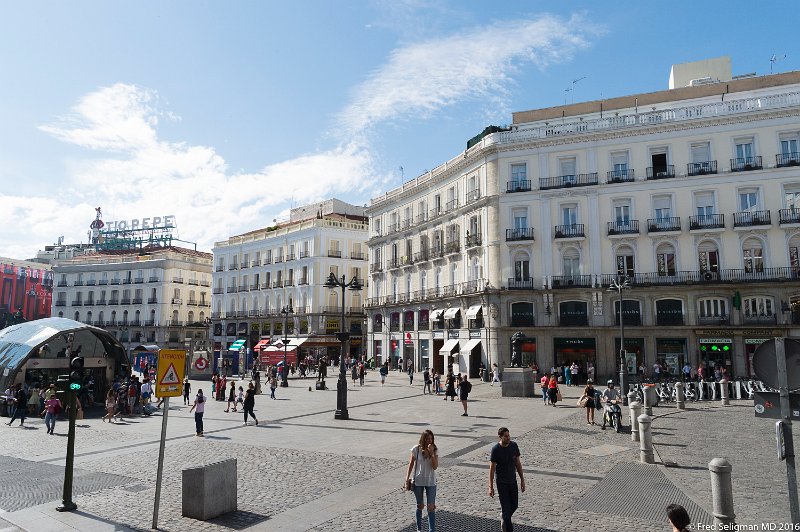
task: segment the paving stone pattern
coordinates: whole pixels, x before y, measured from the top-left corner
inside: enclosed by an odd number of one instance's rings
[[[5,479],[0,485],[0,508],[6,511],[14,511],[55,500],[60,500],[63,494],[64,467],[45,463],[29,461],[14,457],[2,455],[0,459],[0,478]],[[135,479],[119,475],[89,471],[76,467],[73,471],[73,495],[81,494],[132,483]]]
[[[222,530],[241,529],[264,522],[268,523],[269,516],[327,495],[344,486],[352,485],[377,475],[389,468],[398,467],[401,463],[384,459],[345,456],[277,448],[266,448],[228,442],[226,438],[218,440],[198,438],[166,447],[165,463],[170,464],[170,469],[164,471],[159,528],[170,531]],[[101,460],[82,463],[81,468],[101,472],[123,472],[137,478],[149,488],[133,492],[122,486],[78,497],[76,501],[81,509],[137,530],[149,530],[152,522],[152,503],[155,491],[152,461],[137,460],[137,455],[132,452],[130,463],[121,466],[118,458],[113,461]],[[181,517],[181,469],[233,457],[238,459],[238,512],[206,522]]]

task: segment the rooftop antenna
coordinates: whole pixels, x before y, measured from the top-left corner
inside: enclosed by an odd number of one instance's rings
[[[776,62],[787,58],[787,56],[785,53],[782,58],[781,56],[780,58],[775,55],[774,52],[770,59],[770,73],[772,76],[773,72],[773,67]]]
[[[403,166],[399,166],[399,169],[401,177],[401,186],[404,182],[404,170]]]
[[[574,96],[575,85],[579,82],[587,78],[587,76],[585,76],[572,80],[572,84],[571,88],[565,90],[565,92],[572,92],[572,102],[573,104],[575,99]],[[566,100],[566,95],[565,98]]]

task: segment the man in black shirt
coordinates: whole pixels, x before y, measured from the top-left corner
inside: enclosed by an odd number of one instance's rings
[[[526,487],[520,457],[519,449],[516,443],[511,441],[509,430],[505,427],[501,427],[498,431],[499,443],[492,448],[490,459],[489,484],[489,496],[494,497],[494,485],[496,476],[497,490],[501,505],[502,517],[501,531],[506,532],[513,532],[513,526],[511,518],[518,506],[518,488],[515,475],[519,473],[521,490],[524,494]]]

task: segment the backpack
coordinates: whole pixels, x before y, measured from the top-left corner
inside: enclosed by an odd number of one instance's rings
[[[471,382],[467,381],[463,381],[460,386],[460,388],[467,394],[471,393],[472,386]]]

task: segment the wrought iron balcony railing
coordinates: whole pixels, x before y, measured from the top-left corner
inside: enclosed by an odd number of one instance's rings
[[[540,178],[540,189],[543,190],[585,186],[598,185],[598,177],[596,172],[593,173],[586,173],[574,175],[565,175],[548,178]]]
[[[689,229],[691,230],[714,229],[725,228],[724,219],[724,214],[706,214],[708,215],[689,216]]]
[[[687,175],[690,176],[717,174],[717,163],[716,159],[711,161],[706,161],[690,163],[687,164]]]
[[[647,223],[648,227],[648,233],[664,232],[681,231],[681,222],[680,217],[666,217],[662,218],[656,218],[648,219]]]
[[[654,180],[671,178],[675,178],[675,172],[674,165],[665,165],[659,166],[647,167],[646,178],[648,180]]]
[[[608,235],[637,234],[639,234],[639,220],[624,220],[622,221],[616,221],[608,222]]]
[[[633,169],[627,169],[623,170],[615,170],[607,172],[607,181],[609,184],[616,183],[631,182],[635,181],[635,173]]]
[[[555,226],[555,231],[554,238],[558,239],[563,238],[574,238],[585,237],[584,224],[572,224],[568,225],[559,225]]]
[[[508,182],[507,183],[507,192],[509,193],[531,191],[531,180],[513,180]]]
[[[771,218],[770,211],[748,211],[744,212],[738,212],[734,213],[734,227],[746,227],[771,225]]]
[[[762,163],[762,156],[752,156],[754,157],[736,158],[730,159],[731,169],[732,172],[739,172],[744,171],[759,170],[763,168]]]
[[[534,228],[517,228],[513,229],[506,229],[506,241],[533,240],[534,240]]]

